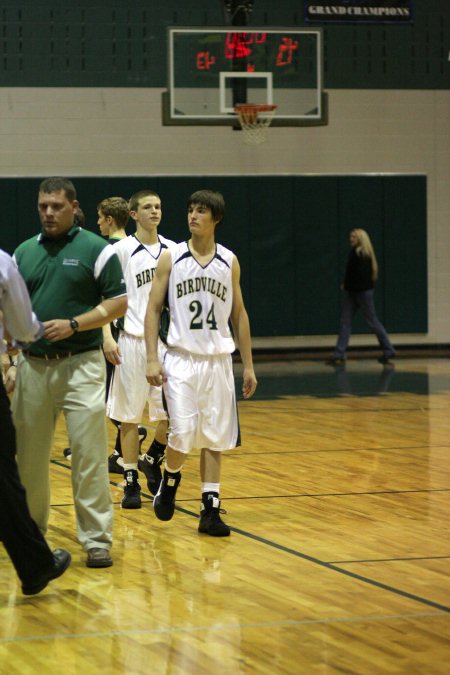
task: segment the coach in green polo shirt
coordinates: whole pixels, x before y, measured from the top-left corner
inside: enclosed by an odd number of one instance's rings
[[[102,335],[101,326],[124,314],[127,306],[126,292],[120,262],[112,247],[100,237],[74,224],[75,214],[79,206],[72,181],[64,178],[48,178],[39,187],[38,210],[42,225],[42,232],[21,244],[15,251],[15,258],[29,291],[34,311],[44,324],[44,337],[24,351],[19,360],[13,410],[17,434],[19,472],[26,491],[31,514],[43,533],[47,528],[50,504],[49,463],[56,418],[60,411],[64,411],[72,454],[72,481],[77,522],[78,539],[87,552],[87,567],[106,567],[112,564],[110,550],[112,543],[112,508],[107,469],[107,440],[105,418],[105,362],[101,351]]]

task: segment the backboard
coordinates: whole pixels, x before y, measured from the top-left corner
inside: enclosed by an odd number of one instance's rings
[[[163,97],[163,124],[236,124],[235,104],[242,103],[273,104],[278,106],[272,126],[316,125],[327,123],[326,97],[323,92],[323,81],[322,34],[320,29],[303,29],[256,27],[233,27],[226,28],[174,27],[168,29],[168,90]]]

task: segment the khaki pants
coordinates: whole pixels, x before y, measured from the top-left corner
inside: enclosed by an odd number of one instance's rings
[[[17,458],[20,477],[25,488],[31,515],[43,533],[47,530],[50,506],[50,485],[49,474],[50,458],[56,422],[60,412],[64,411],[72,454],[72,487],[76,514],[78,539],[86,550],[93,547],[109,548],[112,543],[113,514],[107,467],[107,439],[105,417],[105,362],[101,349],[83,353],[59,360],[43,360],[22,355],[19,360],[16,387],[13,399],[13,414],[17,437]]]

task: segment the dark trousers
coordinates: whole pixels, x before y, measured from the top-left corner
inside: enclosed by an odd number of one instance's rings
[[[106,366],[106,393],[105,402],[107,402],[112,378],[114,373],[115,366],[112,364],[105,358]],[[121,438],[120,429],[120,422],[111,419],[111,421],[117,428],[117,432],[114,450],[122,456]],[[118,339],[118,337],[114,339]]]
[[[367,290],[360,292],[345,292],[340,323],[340,329],[334,354],[336,358],[344,359],[350,337],[352,326],[352,321],[357,311],[361,310],[363,316],[367,324],[375,334],[383,351],[383,355],[388,358],[395,355],[395,350],[390,341],[387,333],[384,327],[379,320],[376,314],[374,302],[374,290]]]
[[[12,562],[21,581],[26,584],[33,582],[36,576],[49,569],[54,563],[53,555],[38,527],[32,519],[27,504],[25,491],[20,481],[15,457],[16,453],[16,436],[10,409],[9,400],[0,374],[0,538]]]

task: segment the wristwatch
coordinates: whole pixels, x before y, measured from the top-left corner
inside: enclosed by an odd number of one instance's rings
[[[71,319],[70,320],[70,326],[72,329],[75,334],[77,332],[79,328],[79,324],[77,320],[73,318]]]

